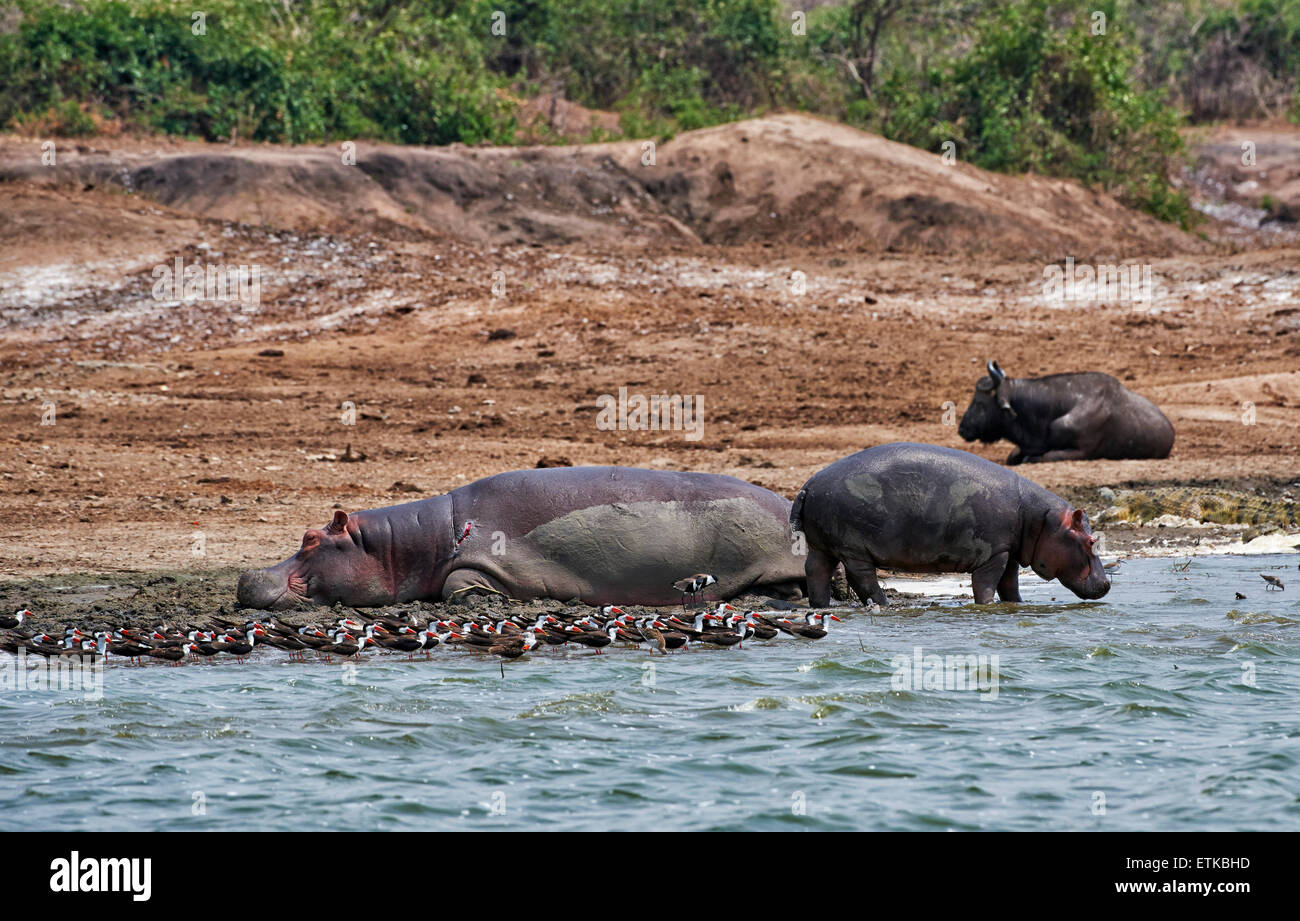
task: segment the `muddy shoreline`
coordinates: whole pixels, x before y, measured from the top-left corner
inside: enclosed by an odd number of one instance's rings
[[[121,628],[152,629],[162,624],[189,629],[238,627],[265,614],[237,607],[234,589],[242,566],[182,570],[78,572],[0,580],[0,609],[10,612],[23,606],[33,611],[24,627],[61,636],[65,627],[76,626],[89,631]],[[1242,541],[1245,526],[1137,527],[1130,525],[1106,529],[1107,560],[1158,557],[1181,559],[1211,555],[1293,553],[1300,570],[1300,535],[1276,531],[1247,543]],[[531,618],[540,613],[595,614],[599,609],[575,601],[543,600],[525,601],[475,595],[451,602],[420,601],[374,608],[316,605],[275,613],[275,619],[289,626],[328,625],[347,615],[365,622],[383,616],[405,619],[413,615],[422,626],[428,620],[451,619],[468,614],[498,617],[521,615]],[[904,612],[961,601],[961,596],[918,589],[925,583],[959,581],[969,586],[969,575],[926,576],[882,571],[881,578],[892,605]],[[749,593],[732,602],[743,609],[778,611],[807,607],[806,599],[791,603]],[[866,614],[867,610],[840,585],[836,594],[836,609],[843,615]],[[623,609],[638,615],[681,610],[624,605]],[[1021,577],[1036,580],[1032,572],[1024,569]]]

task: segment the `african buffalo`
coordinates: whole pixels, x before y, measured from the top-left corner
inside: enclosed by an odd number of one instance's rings
[[[1116,378],[1099,372],[1063,373],[1037,378],[1010,379],[994,360],[987,363],[989,375],[978,380],[974,396],[957,429],[963,440],[992,443],[1004,437],[1017,445],[1006,460],[1008,465],[1066,460],[1166,458],[1174,442],[1174,428],[1167,418],[1151,401],[1124,388]]]

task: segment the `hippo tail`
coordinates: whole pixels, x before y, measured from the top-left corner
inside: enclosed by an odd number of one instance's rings
[[[794,500],[792,505],[789,519],[791,527],[792,533],[799,533],[803,531],[803,518],[804,506],[806,498],[807,487],[801,489]]]

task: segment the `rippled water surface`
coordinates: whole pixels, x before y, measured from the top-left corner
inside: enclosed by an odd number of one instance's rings
[[[71,691],[0,692],[0,828],[7,829],[1175,829],[1299,829],[1300,820],[1300,576],[1293,556],[1195,558],[1193,562],[1130,560],[1103,603],[1080,603],[1057,585],[1023,578],[1027,605],[979,611],[959,604],[850,616],[824,641],[749,642],[743,650],[702,650],[653,658],[643,650],[545,652],[499,668],[497,661],[437,650],[430,662],[385,655],[348,667],[261,657],[253,662],[134,668],[114,663],[104,670],[102,700]],[[996,656],[983,690],[897,688],[896,655],[911,661],[918,645],[921,655]],[[1260,571],[1287,581],[1286,592],[1265,592]]]

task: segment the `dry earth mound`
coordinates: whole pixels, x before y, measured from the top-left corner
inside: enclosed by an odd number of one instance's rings
[[[1175,228],[1125,208],[1109,196],[1067,180],[995,174],[959,161],[947,163],[939,156],[836,123],[790,113],[683,134],[658,151],[658,166],[648,187],[674,213],[710,242],[735,243],[773,239],[817,245],[853,244],[871,249],[949,253],[980,253],[1010,258],[1158,254],[1198,251],[1200,242]]]
[[[125,188],[186,214],[282,229],[337,231],[360,227],[445,235],[480,244],[533,243],[783,243],[879,251],[979,254],[1008,258],[1126,258],[1201,251],[1207,244],[1070,181],[994,174],[842,125],[802,115],[784,114],[686,133],[658,147],[649,166],[644,142],[521,148],[420,148],[357,144],[355,166],[345,164],[341,149],[328,147],[273,148],[184,143],[161,149],[119,139],[98,141],[115,149],[69,148],[53,167],[42,165],[37,141],[10,138],[0,141],[0,179],[66,187],[91,185]]]

